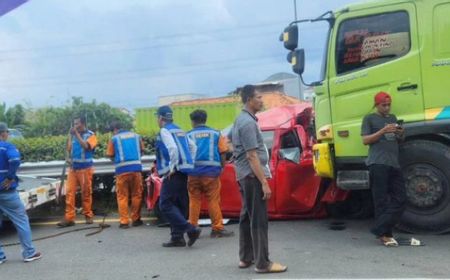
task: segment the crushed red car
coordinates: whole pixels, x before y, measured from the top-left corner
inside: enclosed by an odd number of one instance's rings
[[[337,188],[332,184],[321,184],[321,178],[315,175],[313,167],[313,158],[312,147],[314,140],[311,133],[311,126],[313,115],[312,105],[306,102],[292,105],[286,105],[262,112],[257,115],[265,143],[268,149],[270,157],[269,166],[273,177],[268,181],[272,191],[272,196],[268,203],[269,219],[320,218],[326,216],[325,204],[345,200],[348,193]],[[234,166],[232,162],[227,162],[221,176],[221,207],[224,217],[233,218],[239,217],[241,206],[241,199],[238,185],[236,181]],[[154,171],[147,179],[146,203],[149,210],[153,209],[156,215],[160,214],[158,204],[159,195],[161,186],[161,180]],[[207,215],[208,211],[206,199],[203,199],[202,208],[202,214]]]

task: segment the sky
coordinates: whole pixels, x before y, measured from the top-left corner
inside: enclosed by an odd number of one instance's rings
[[[294,0],[126,0],[31,0],[25,4],[0,18],[0,103],[4,102],[9,106],[21,104],[28,108],[66,105],[73,96],[80,96],[86,101],[105,102],[113,106],[130,109],[155,106],[159,96],[189,93],[201,94],[213,97],[222,96],[244,84],[261,82],[274,73],[283,72],[293,73],[286,59],[287,51],[278,39],[281,32],[294,18]],[[326,29],[324,24],[300,26],[300,45],[306,49],[306,68],[305,79],[313,81],[318,75],[321,63]],[[313,18],[329,10],[335,10],[358,0],[297,0],[298,18]]]

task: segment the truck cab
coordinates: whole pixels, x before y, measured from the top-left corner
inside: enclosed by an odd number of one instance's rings
[[[363,145],[361,137],[361,124],[363,117],[374,110],[373,96],[380,91],[388,92],[392,97],[392,113],[405,122],[406,141],[400,147],[400,161],[406,182],[408,202],[400,227],[409,231],[444,232],[450,230],[450,123],[450,48],[450,1],[446,0],[394,0],[390,1],[372,1],[362,4],[351,5],[336,12],[329,12],[318,18],[300,22],[328,21],[329,26],[322,78],[313,83],[315,87],[316,135],[318,143],[314,147],[315,169],[318,175],[335,180],[339,188],[347,190],[360,190],[370,188],[368,172],[364,162],[369,148]],[[290,56],[294,58],[294,71],[301,75],[304,69],[304,54],[291,40],[298,36],[294,22],[285,31],[285,43],[292,51]]]

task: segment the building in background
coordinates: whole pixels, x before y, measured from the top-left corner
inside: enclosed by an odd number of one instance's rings
[[[279,85],[278,90],[290,96],[303,100],[308,101],[312,101],[313,95],[313,89],[309,87],[305,87],[301,82],[299,76],[293,74],[280,72],[270,76],[261,83],[256,85],[268,84],[270,83]]]
[[[158,99],[158,106],[169,105],[175,102],[185,101],[189,100],[198,99],[207,98],[207,96],[202,94],[195,94],[189,93],[187,94],[179,94],[173,95],[159,96]]]

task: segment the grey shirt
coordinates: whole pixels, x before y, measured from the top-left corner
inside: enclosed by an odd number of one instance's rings
[[[399,157],[399,150],[398,139],[394,133],[387,133],[382,136],[378,141],[370,145],[369,150],[369,154],[366,160],[366,165],[369,166],[373,164],[379,164],[388,165],[396,168],[400,168],[398,157]],[[361,136],[370,135],[375,133],[383,128],[388,124],[392,124],[396,123],[397,119],[395,115],[389,115],[385,117],[375,113],[365,116],[362,123],[361,132]]]
[[[266,177],[271,179],[271,174],[268,165],[269,158],[267,149],[264,143],[261,131],[258,125],[256,116],[244,109],[236,119],[229,135],[233,145],[233,153],[235,160],[234,162],[236,171],[237,180],[243,180],[246,176],[254,174],[245,153],[256,149],[262,168]]]

